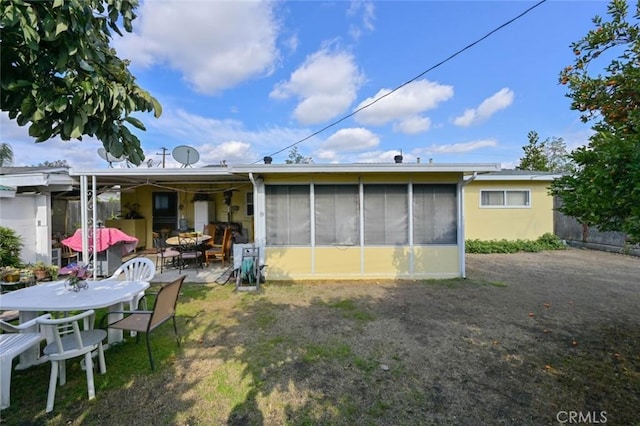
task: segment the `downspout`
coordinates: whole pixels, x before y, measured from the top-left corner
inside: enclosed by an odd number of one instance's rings
[[[254,245],[260,249],[260,265],[265,267],[267,258],[266,247],[266,220],[265,207],[266,203],[265,196],[265,191],[264,178],[260,176],[254,177],[252,172],[249,172],[249,178],[254,188]]]
[[[463,177],[460,190],[460,200],[459,204],[460,208],[459,222],[460,224],[459,229],[459,233],[458,237],[462,244],[462,250],[460,250],[460,267],[462,274],[462,278],[466,278],[466,262],[465,255],[466,257],[465,248],[466,247],[465,240],[465,216],[464,212],[465,206],[464,202],[465,196],[465,187],[470,183],[476,179],[478,173],[475,170],[470,178],[466,179]]]

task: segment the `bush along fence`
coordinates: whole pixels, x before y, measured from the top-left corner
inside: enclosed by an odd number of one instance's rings
[[[504,253],[527,252],[537,252],[545,250],[552,250],[565,249],[566,245],[560,238],[551,233],[547,233],[535,240],[517,240],[513,241],[505,240],[492,240],[488,241],[478,240],[467,240],[465,243],[465,249],[466,253]]]

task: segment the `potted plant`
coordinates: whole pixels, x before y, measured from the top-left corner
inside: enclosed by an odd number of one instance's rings
[[[59,273],[59,267],[55,265],[49,265],[48,268],[49,274],[52,280],[54,281],[58,279]]]
[[[0,280],[4,282],[11,283],[16,283],[19,281],[20,277],[20,270],[10,266],[6,266],[8,267],[3,267],[1,271],[0,272]]]
[[[42,281],[49,277],[50,276],[49,267],[42,261],[37,261],[31,268],[35,277],[37,281]]]

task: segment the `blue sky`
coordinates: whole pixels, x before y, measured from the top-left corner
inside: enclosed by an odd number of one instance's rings
[[[277,152],[273,163],[284,163],[290,150],[284,148],[337,121],[367,103],[414,78],[537,3],[529,1],[288,1],[266,2],[186,0],[144,0],[138,9],[133,32],[113,41],[120,56],[131,60],[131,69],[140,84],[161,102],[164,112],[158,120],[149,114],[138,114],[148,131],[138,133],[148,160],[156,168],[161,161],[161,147],[168,148],[167,166],[177,166],[170,154],[176,146],[187,145],[199,150],[201,160],[195,165],[252,163]],[[374,105],[297,145],[301,155],[312,157],[315,163],[391,162],[401,150],[406,162],[471,163],[500,163],[506,169],[518,164],[529,131],[536,130],[541,138],[562,137],[570,149],[586,143],[591,127],[580,122],[578,112],[570,110],[565,86],[557,84],[560,71],[574,60],[569,44],[582,38],[593,26],[591,19],[596,15],[606,16],[606,1],[547,1],[516,21]],[[28,136],[27,127],[19,127],[1,114],[2,140],[14,148],[14,165],[30,165],[64,158],[74,168],[104,168],[108,165],[96,154],[101,142],[84,137],[82,142],[52,140],[36,145]]]

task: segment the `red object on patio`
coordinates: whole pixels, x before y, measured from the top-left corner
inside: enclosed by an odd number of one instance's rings
[[[110,247],[119,244],[121,245],[122,253],[122,256],[135,250],[138,242],[137,238],[130,236],[116,228],[96,228],[96,249],[98,253],[106,250]],[[61,241],[62,244],[69,247],[74,250],[80,252],[82,251],[82,230],[78,229],[71,237]],[[93,240],[90,234],[88,243],[90,250],[93,246]]]

